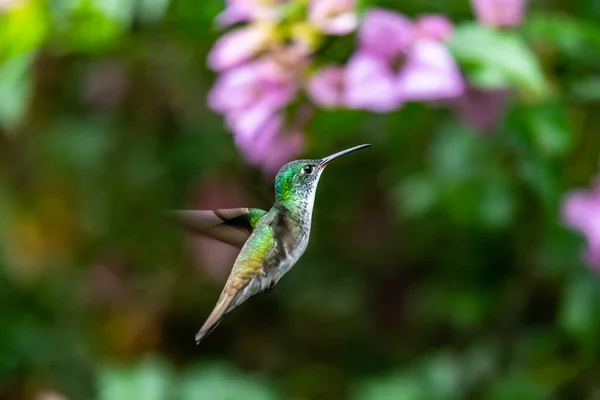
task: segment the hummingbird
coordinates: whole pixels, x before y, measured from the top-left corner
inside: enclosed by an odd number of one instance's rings
[[[183,210],[175,211],[176,220],[184,227],[195,233],[199,233],[234,246],[241,248],[216,305],[196,335],[195,340],[197,345],[218,326],[224,315],[238,306],[252,296],[260,292],[270,293],[278,282],[296,263],[306,250],[309,240],[313,207],[319,179],[326,166],[332,161],[344,155],[371,146],[364,144],[344,150],[321,159],[308,159],[292,161],[284,165],[275,177],[275,202],[269,211],[255,208],[241,208],[206,210]]]

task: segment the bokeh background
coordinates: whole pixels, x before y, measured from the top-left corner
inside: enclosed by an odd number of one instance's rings
[[[447,45],[465,77],[471,97],[440,101],[410,101],[387,112],[320,107],[299,93],[291,107],[303,111],[302,147],[269,150],[280,157],[266,169],[240,146],[221,115],[209,109],[206,97],[219,75],[207,67],[207,55],[223,32],[214,22],[226,5],[218,0],[2,0],[0,8],[0,398],[47,400],[410,399],[600,399],[600,284],[593,257],[600,201],[576,190],[592,190],[600,153],[600,3],[594,0],[529,2],[515,20],[494,27],[493,17],[477,15],[468,0],[363,1],[359,13],[377,6],[414,18],[429,13],[445,15],[455,26]],[[257,295],[228,315],[216,331],[197,347],[192,338],[214,305],[237,252],[228,246],[188,235],[163,218],[162,210],[183,208],[270,207],[273,200],[273,171],[292,157],[321,157],[363,142],[374,146],[334,162],[322,176],[316,202],[311,243],[303,258],[269,295]],[[330,61],[345,62],[356,48],[355,31],[323,47],[311,61],[313,70]],[[568,202],[581,200],[578,217],[569,219]],[[518,7],[519,1],[497,1],[505,7]]]

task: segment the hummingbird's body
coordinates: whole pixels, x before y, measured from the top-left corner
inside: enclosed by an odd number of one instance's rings
[[[204,211],[179,211],[180,221],[190,229],[241,248],[225,286],[214,309],[196,336],[197,343],[217,326],[224,314],[232,310],[256,293],[270,291],[277,283],[294,265],[306,250],[309,240],[313,207],[318,181],[323,170],[330,161],[344,154],[369,146],[361,145],[319,160],[300,160],[287,163],[278,173],[275,184],[275,203],[268,212],[258,209],[239,208]]]

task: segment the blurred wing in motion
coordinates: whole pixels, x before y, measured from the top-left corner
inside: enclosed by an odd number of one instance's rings
[[[195,233],[202,234],[233,246],[241,248],[266,213],[264,210],[252,208],[235,208],[231,209],[201,210],[182,210],[174,211],[173,214],[178,223],[190,231]]]

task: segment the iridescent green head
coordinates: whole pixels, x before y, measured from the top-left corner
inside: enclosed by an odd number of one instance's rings
[[[288,206],[299,207],[308,207],[312,208],[318,182],[323,171],[328,164],[335,159],[351,152],[365,148],[370,146],[370,144],[363,144],[331,155],[322,159],[302,160],[298,160],[290,162],[283,166],[278,173],[275,180],[275,189],[276,201]]]

